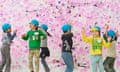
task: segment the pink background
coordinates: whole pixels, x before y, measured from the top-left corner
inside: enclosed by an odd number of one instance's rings
[[[76,63],[75,64],[75,68],[74,72],[91,72],[89,57],[89,45],[81,41],[81,28],[84,27],[87,29],[87,33],[89,34],[89,30],[92,25],[93,27],[95,23],[96,23],[101,26],[103,32],[104,28],[104,26],[107,21],[111,21],[110,22],[109,24],[112,29],[116,30],[116,29],[120,31],[120,0],[0,0],[0,25],[7,22],[7,23],[11,23],[12,25],[13,30],[16,29],[18,30],[17,35],[11,47],[12,63],[12,72],[27,72],[29,71],[28,66],[28,51],[27,42],[23,41],[21,38],[21,34],[26,33],[29,29],[29,24],[30,20],[35,18],[39,20],[41,24],[42,23],[46,23],[49,27],[49,30],[48,30],[52,36],[49,40],[48,43],[49,43],[48,48],[49,46],[51,53],[51,55],[48,59],[47,57],[47,61],[51,70],[51,72],[64,72],[65,68],[66,67],[62,64],[64,63],[61,57],[61,42],[60,38],[62,33],[61,28],[62,24],[65,23],[71,23],[73,28],[74,38],[73,37],[74,43],[73,47],[75,48],[74,53],[73,51],[74,59],[76,58],[77,59],[77,63],[80,63],[81,67],[78,67]],[[120,71],[120,40],[118,37],[118,41],[116,45],[117,47],[117,52],[116,50],[117,56],[117,57],[115,65],[116,70]],[[45,72],[41,64],[40,68],[40,72]],[[0,38],[1,40],[2,30],[2,29],[0,29]],[[104,56],[105,54],[105,49],[104,51]],[[0,60],[1,62],[1,57]],[[1,43],[0,45],[1,47]]]

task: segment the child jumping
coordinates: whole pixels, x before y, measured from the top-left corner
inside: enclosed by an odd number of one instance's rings
[[[50,55],[50,54],[47,44],[47,36],[51,36],[50,37],[52,36],[47,32],[48,28],[49,27],[45,24],[43,24],[39,27],[42,28],[43,32],[46,34],[46,38],[41,40],[41,54],[40,52],[41,61],[44,67],[45,71],[46,72],[50,72],[50,70],[48,66],[48,65],[45,60],[47,56],[48,58]]]
[[[85,28],[82,29],[82,40],[91,44],[89,45],[91,46],[90,49],[90,53],[91,57],[90,55],[91,60],[92,72],[97,72],[98,71],[97,68],[98,66],[99,72],[104,72],[103,62],[102,53],[102,47],[104,46],[108,48],[108,46],[109,48],[111,44],[110,43],[111,37],[106,38],[108,39],[108,42],[105,42],[104,39],[103,40],[100,36],[101,28],[99,26],[95,26],[92,28],[91,29],[92,36],[88,36],[90,37],[86,36],[85,32],[86,32]]]
[[[39,72],[39,57],[40,51],[41,37],[42,35],[45,39],[46,35],[40,30],[38,30],[39,22],[38,20],[34,19],[32,21],[31,19],[30,26],[30,30],[26,33],[28,34],[23,34],[22,37],[24,40],[29,40],[29,64],[30,72]],[[33,63],[35,66],[35,71],[33,68]],[[34,64],[33,62],[33,57],[35,60]]]
[[[66,24],[62,26],[62,31],[64,32],[61,39],[62,39],[62,57],[64,61],[67,66],[66,70],[64,71],[67,72],[73,72],[74,66],[73,58],[72,53],[72,49],[71,51],[73,43],[72,36],[73,38],[73,33],[71,31],[71,25],[67,24]]]
[[[103,38],[104,38],[106,42],[108,42],[107,37],[112,37],[111,42],[110,40],[111,44],[110,48],[107,48],[106,51],[106,59],[105,59],[103,64],[104,66],[105,72],[116,72],[114,68],[114,64],[116,56],[116,44],[118,36],[118,34],[113,30],[108,30],[109,26],[107,24],[106,31],[104,33]]]
[[[3,72],[3,70],[4,68],[4,72],[9,72],[11,71],[11,61],[10,48],[12,41],[16,35],[16,31],[17,31],[16,29],[12,35],[11,32],[11,24],[6,23],[4,24],[3,24],[2,28],[3,32],[2,41],[1,39],[2,45],[1,50],[2,60],[2,64],[0,66],[0,72]]]

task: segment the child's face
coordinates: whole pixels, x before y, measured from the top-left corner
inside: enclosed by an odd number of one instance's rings
[[[71,29],[68,31],[71,32]]]
[[[30,28],[32,29],[36,29],[36,26],[32,24],[30,24]]]
[[[11,32],[11,28],[10,28],[5,31],[8,33],[10,33]]]
[[[92,31],[92,35],[95,37],[98,37],[99,35],[99,31]]]
[[[70,30],[67,31],[68,33],[72,31]]]

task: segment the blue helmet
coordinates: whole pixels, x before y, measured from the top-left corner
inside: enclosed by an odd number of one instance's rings
[[[5,31],[10,28],[11,28],[11,25],[8,23],[6,23],[2,25],[2,30]]]
[[[115,31],[113,30],[109,30],[108,32],[107,30],[107,35],[111,37],[114,37],[115,35]]]
[[[71,30],[71,25],[67,24],[64,24],[62,27],[62,31],[64,32],[70,30]]]
[[[40,27],[46,31],[48,30],[48,26],[45,24],[41,24],[41,26]]]
[[[36,25],[34,26],[39,26],[39,21],[35,19],[32,19],[30,23],[31,24]]]
[[[72,28],[73,27],[69,24],[65,24],[69,27],[70,31]]]

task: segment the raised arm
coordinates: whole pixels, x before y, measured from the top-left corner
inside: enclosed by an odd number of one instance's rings
[[[107,40],[106,42],[103,38],[102,43],[102,45],[107,48],[109,48],[111,45],[111,39],[113,38],[109,37],[105,37],[107,38]]]
[[[13,40],[16,36],[16,31],[10,36],[10,40]]]
[[[87,37],[86,35],[86,31],[85,28],[82,28],[82,40],[85,42],[90,42],[91,41],[91,37]]]

